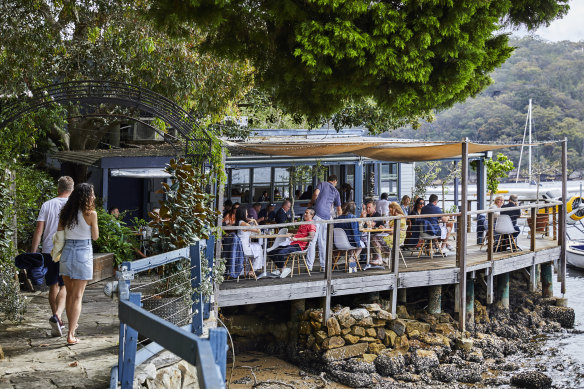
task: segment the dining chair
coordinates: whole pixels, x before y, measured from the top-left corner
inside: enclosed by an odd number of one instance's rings
[[[308,253],[312,246],[316,244],[316,239],[313,238],[309,243],[304,250],[292,252],[288,254],[284,266],[285,267],[290,259],[292,260],[290,277],[293,277],[294,273],[295,263],[297,266],[297,275],[300,275],[301,270],[300,269],[301,261],[300,263],[301,258],[304,263],[306,269],[309,276],[311,276],[310,270],[307,263],[306,257]]]
[[[424,252],[425,248],[429,254],[430,258],[433,259],[434,253],[434,242],[438,241],[438,251],[444,258],[444,254],[441,249],[439,239],[440,241],[440,236],[429,234],[424,231],[424,223],[421,223],[419,228],[420,228],[419,238],[423,241],[418,254],[418,259]]]
[[[495,225],[495,233],[500,235],[496,246],[495,251],[498,251],[500,245],[503,238],[508,239],[511,252],[518,250],[514,235],[516,231],[514,227],[510,216],[505,214],[500,214],[497,218]]]
[[[343,251],[344,251],[345,255],[345,270],[349,272],[348,260],[348,256],[350,251],[357,250],[361,247],[356,247],[352,246],[344,229],[340,228],[333,228],[333,241],[334,247],[337,251],[337,255],[333,260],[333,264],[332,268],[333,272],[338,265],[338,261]],[[361,269],[358,258],[354,258],[360,271]],[[350,254],[353,256],[353,253]]]

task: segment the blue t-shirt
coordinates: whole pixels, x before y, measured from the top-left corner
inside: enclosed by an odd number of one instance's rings
[[[424,214],[442,214],[442,209],[436,205],[429,203],[422,208],[421,212],[422,216]],[[425,219],[431,222],[433,224],[437,224],[441,221],[439,217],[430,217],[430,218]]]
[[[359,223],[355,221],[351,221],[347,220],[347,222],[335,224],[335,227],[340,228],[344,230],[351,245],[355,247],[359,247],[359,243],[361,238],[361,233],[359,229]],[[354,219],[356,215],[350,214],[343,214],[336,219]]]
[[[319,183],[316,189],[318,189],[319,193],[314,205],[315,212],[318,217],[324,220],[328,220],[331,219],[331,206],[340,207],[341,205],[340,196],[338,191],[332,184],[327,181]]]

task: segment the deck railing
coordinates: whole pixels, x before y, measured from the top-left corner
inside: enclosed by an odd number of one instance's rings
[[[203,388],[225,388],[227,337],[225,328],[210,328],[208,339],[200,337],[203,333],[203,300],[201,294],[195,293],[192,297],[192,322],[182,327],[176,325],[146,310],[141,307],[141,293],[130,292],[131,282],[137,273],[144,272],[186,258],[190,259],[190,281],[193,289],[197,288],[201,281],[201,254],[199,242],[193,246],[131,262],[124,262],[118,274],[119,312],[120,326],[119,356],[118,365],[112,368],[110,388],[117,388],[118,380],[124,389],[133,387],[134,373],[135,367],[165,348],[196,367],[199,386]],[[154,342],[137,351],[138,333]]]
[[[392,216],[340,219],[276,224],[256,225],[250,227],[224,226],[223,229],[226,233],[253,228],[265,232],[272,231],[282,228],[294,228],[304,224],[314,224],[327,229],[326,252],[326,263],[323,276],[326,280],[326,296],[324,316],[328,318],[330,314],[330,300],[335,291],[332,286],[333,256],[334,246],[333,229],[340,223],[356,222],[360,224],[369,221],[381,221],[387,226],[393,227],[393,232],[390,238],[392,247],[400,247],[400,220],[404,219],[414,221],[418,219],[447,216],[454,222],[454,228],[452,232],[456,237],[456,262],[454,266],[458,269],[458,278],[459,282],[466,277],[460,276],[467,273],[467,250],[469,246],[475,246],[473,256],[484,255],[484,260],[492,263],[495,259],[508,254],[494,253],[493,246],[493,213],[502,211],[527,210],[533,220],[537,220],[538,209],[551,209],[551,213],[547,216],[552,219],[551,225],[552,235],[545,238],[556,240],[561,243],[560,237],[562,233],[561,229],[562,223],[560,219],[563,211],[563,204],[559,202],[548,202],[546,203],[534,203],[520,206],[494,210],[479,210],[466,212],[464,216],[461,212],[428,215]],[[467,218],[479,214],[486,214],[488,225],[486,231],[486,235],[491,237],[484,254],[479,254],[474,243],[469,245],[466,239],[467,232],[466,230]],[[399,279],[400,269],[400,250],[392,250],[387,253],[389,259],[387,268],[394,276],[395,281]],[[391,291],[391,313],[396,314],[398,281]],[[537,249],[536,233],[531,232],[530,245],[527,251],[533,252]],[[564,276],[561,270],[566,264],[559,263],[558,278],[564,283]],[[531,272],[532,283],[536,283],[535,271]],[[313,262],[316,263],[318,257],[315,253]],[[535,232],[538,228],[530,228]],[[312,277],[320,277],[317,273]],[[460,304],[464,307],[464,300]],[[256,234],[259,238],[262,234]],[[464,246],[461,242],[467,242]],[[219,251],[215,254],[220,255]]]

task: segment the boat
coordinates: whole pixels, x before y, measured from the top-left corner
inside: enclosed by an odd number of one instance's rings
[[[584,269],[584,242],[570,241],[566,248],[566,260],[568,265],[581,269]]]

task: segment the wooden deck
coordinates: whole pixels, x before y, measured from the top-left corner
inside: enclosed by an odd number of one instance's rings
[[[417,252],[414,257],[405,252],[406,268],[401,259],[397,276],[391,270],[370,270],[349,274],[342,271],[333,271],[331,285],[331,296],[337,296],[391,290],[396,288],[406,288],[438,285],[455,284],[459,282],[459,270],[456,266],[456,255],[431,259],[427,257],[417,258]],[[327,293],[327,282],[324,272],[320,272],[316,264],[311,277],[304,273],[283,279],[242,279],[238,282],[228,281],[222,283],[216,296],[219,307],[234,306],[319,297],[325,297]],[[467,246],[467,271],[472,278],[475,272],[483,272],[491,278],[497,275],[525,268],[530,268],[538,264],[555,261],[560,255],[560,247],[557,242],[548,237],[536,239],[536,251],[529,251],[529,240],[524,236],[519,236],[518,243],[524,251],[515,252],[495,253],[492,262],[487,259],[486,246],[481,251],[477,244]],[[473,234],[468,234],[468,242],[475,242],[477,237]]]

